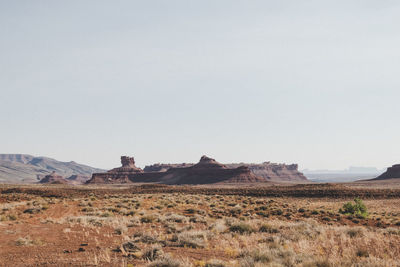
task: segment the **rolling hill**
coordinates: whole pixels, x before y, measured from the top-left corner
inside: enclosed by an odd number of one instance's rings
[[[36,157],[31,155],[19,154],[0,154],[0,183],[35,183],[45,176],[54,172],[65,178],[69,177],[73,175],[78,175],[90,178],[91,174],[97,172],[103,172],[104,170],[76,163],[72,161],[68,162],[62,162],[51,158],[43,157]]]

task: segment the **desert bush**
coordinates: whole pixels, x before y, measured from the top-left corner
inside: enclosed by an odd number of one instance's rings
[[[211,260],[207,262],[202,266],[207,267],[225,267],[229,265],[226,265],[223,261],[214,259],[212,260]]]
[[[140,220],[143,223],[151,223],[155,221],[156,220],[156,216],[154,215],[145,215],[141,217]]]
[[[191,232],[184,232],[174,236],[172,240],[173,241],[175,241],[177,246],[183,247],[200,248],[204,248],[206,244],[205,239],[206,241],[206,235],[204,232],[200,231],[195,231]]]
[[[115,228],[114,231],[116,234],[121,235],[129,230],[127,228],[126,226],[119,226]]]
[[[369,254],[367,250],[365,249],[358,249],[356,253],[357,256],[360,257],[369,257]]]
[[[147,244],[153,244],[160,243],[164,244],[166,242],[162,240],[161,240],[155,235],[148,233],[144,233],[139,235],[134,235],[134,238],[135,236],[134,242],[141,242]]]
[[[183,266],[179,261],[174,259],[169,256],[164,256],[159,259],[153,262],[146,266],[149,267],[179,267]]]
[[[17,220],[17,216],[13,214],[9,214],[8,217],[9,220],[13,221]]]
[[[304,263],[303,267],[330,267],[333,265],[328,262],[330,261],[325,260],[315,260],[313,261]]]
[[[363,232],[361,228],[350,228],[352,229],[348,229],[346,232],[347,235],[352,238],[359,237],[363,236]]]
[[[151,261],[153,261],[161,257],[164,253],[160,246],[153,246],[151,247],[146,249],[143,253],[142,258]]]
[[[279,231],[278,229],[268,224],[264,224],[259,227],[259,232],[274,233],[278,233]]]
[[[400,235],[400,229],[391,227],[390,228],[386,228],[384,231],[384,234],[395,235]]]
[[[29,209],[25,209],[23,212],[23,213],[34,214],[38,213],[42,210],[38,208],[27,208]]]
[[[254,232],[254,229],[249,225],[245,223],[237,223],[239,224],[234,224],[229,227],[229,231],[234,232],[236,232],[242,234],[248,234]]]
[[[354,199],[355,204],[354,204],[351,202],[349,202],[345,203],[341,209],[339,209],[339,212],[343,214],[350,215],[354,215],[361,218],[366,218],[368,215],[367,209],[365,205],[361,199],[357,198]]]
[[[33,241],[28,237],[22,238],[24,237],[19,237],[21,238],[18,238],[15,242],[17,246],[28,246],[33,244]]]
[[[328,221],[331,221],[331,218],[329,217],[323,217],[322,220],[330,222]]]
[[[231,209],[230,208],[230,213],[233,215],[240,215],[238,214],[242,213],[242,208],[238,205],[236,206]]]
[[[245,259],[244,263],[245,262],[257,262],[266,263],[272,261],[272,256],[269,250],[266,250],[257,249],[249,251],[249,250],[242,251],[239,256],[240,257]]]
[[[134,242],[130,241],[123,243],[121,247],[123,251],[128,252],[136,252],[140,250],[140,248],[136,246],[136,244]]]
[[[184,216],[176,214],[170,214],[165,217],[165,221],[175,222],[180,223],[187,222],[188,218]]]
[[[196,223],[208,224],[207,223],[206,219],[204,219],[204,217],[198,215],[194,215],[196,216],[190,217],[189,222]]]

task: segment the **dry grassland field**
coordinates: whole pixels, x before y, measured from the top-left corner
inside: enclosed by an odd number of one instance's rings
[[[343,205],[348,202],[355,204],[352,197],[336,195],[328,198],[316,197],[271,196],[255,194],[259,189],[247,189],[232,192],[230,188],[222,188],[216,193],[203,188],[179,187],[153,187],[114,187],[110,190],[105,187],[31,186],[2,185],[0,189],[0,266],[196,266],[236,266],[240,267],[263,266],[400,266],[400,199],[396,190],[387,191],[389,196],[369,194],[366,188],[347,187],[348,193],[368,195],[361,200],[367,211],[360,213],[344,212]],[[308,188],[309,192],[322,190],[317,186]],[[323,189],[328,192],[337,188],[333,185]]]

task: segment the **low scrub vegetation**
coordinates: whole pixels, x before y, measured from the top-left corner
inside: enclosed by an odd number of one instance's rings
[[[362,201],[356,198],[352,203],[346,200],[270,198],[229,195],[168,194],[159,193],[155,194],[102,194],[74,197],[58,198],[16,194],[0,203],[1,232],[0,265],[5,265],[6,261],[21,259],[15,265],[23,265],[25,258],[37,265],[62,265],[68,262],[77,262],[85,266],[150,266],[214,267],[304,266],[308,267],[347,266],[397,266],[400,249],[400,200]]]
[[[360,218],[366,218],[368,215],[367,208],[361,199],[357,198],[354,199],[354,205],[352,202],[348,202],[343,205],[343,206],[339,211],[340,213],[350,215],[354,215]]]

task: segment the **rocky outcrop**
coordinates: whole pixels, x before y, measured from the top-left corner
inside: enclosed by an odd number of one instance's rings
[[[145,171],[143,172],[165,172],[171,168],[184,168],[193,166],[195,164],[190,163],[172,164],[168,164],[155,163],[157,164],[149,165],[145,166],[143,170]]]
[[[205,156],[202,156],[198,164],[185,168],[170,168],[161,179],[160,182],[166,184],[199,184],[228,183],[244,183],[265,182],[265,179],[257,176],[250,171],[248,167],[244,166],[241,166],[237,168],[229,168],[225,165],[219,163],[213,159]]]
[[[204,155],[197,164],[184,167],[187,165],[179,164],[174,167],[170,167],[165,171],[165,167],[160,164],[146,170],[150,170],[152,171],[146,172],[134,166],[134,161],[129,164],[124,163],[121,157],[122,167],[113,169],[105,173],[99,173],[93,174],[91,179],[87,183],[91,184],[102,183],[142,183],[146,182],[168,184],[208,184],[224,182],[229,183],[265,182],[265,179],[257,176],[250,171],[248,167],[242,166],[235,168],[230,168]]]
[[[382,174],[376,178],[370,180],[384,180],[396,178],[400,179],[400,164],[396,164],[391,167],[388,168],[387,171]]]
[[[257,176],[264,178],[268,181],[279,182],[304,182],[308,181],[304,174],[298,171],[298,164],[292,164],[289,165],[285,164],[281,164],[266,162],[260,164],[246,163],[237,163],[225,164],[226,167],[231,169],[236,168],[243,166],[248,167],[251,172]],[[144,169],[145,172],[165,172],[172,168],[181,168],[190,167],[195,164],[189,163],[184,163],[182,164],[157,164],[146,166]]]
[[[39,183],[44,184],[68,184],[68,181],[61,176],[57,174],[53,171],[51,174],[47,175],[42,179],[39,182]]]
[[[90,177],[82,175],[72,175],[69,177],[65,179],[71,183],[72,184],[77,184],[75,185],[84,184],[90,179]]]
[[[266,162],[260,164],[248,164],[244,163],[236,164],[227,164],[228,167],[246,166],[251,170],[251,172],[258,176],[262,177],[269,181],[280,182],[301,182],[308,181],[304,174],[298,171],[298,164],[292,164],[289,165],[285,164],[281,164]]]
[[[121,162],[122,166],[108,171],[105,173],[94,173],[91,179],[86,182],[89,183],[95,183],[93,184],[99,183],[103,184],[104,183],[129,183],[134,176],[138,174],[143,173],[143,170],[135,166],[135,162],[133,157],[121,156]]]

